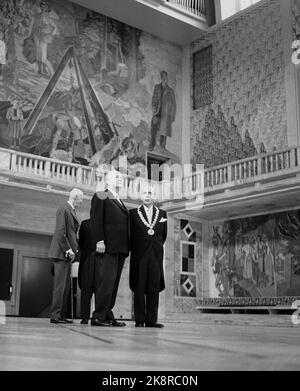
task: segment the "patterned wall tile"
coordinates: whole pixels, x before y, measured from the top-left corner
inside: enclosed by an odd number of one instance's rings
[[[182,309],[182,301],[176,299],[185,298],[186,301],[190,300],[193,301],[197,298],[202,296],[202,227],[201,223],[182,219],[175,219],[174,242],[175,242],[174,265],[174,299],[175,311],[184,312],[186,311]]]
[[[241,17],[229,21],[192,44],[192,52],[194,53],[212,44],[213,56],[213,104],[192,112],[191,124],[191,149],[193,156],[193,163],[204,163],[207,167],[220,164],[254,155],[264,149],[270,151],[287,147],[287,122],[285,80],[284,41],[280,1],[275,0],[264,3]]]

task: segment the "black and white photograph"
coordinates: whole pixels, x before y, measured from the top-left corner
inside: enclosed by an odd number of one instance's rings
[[[70,373],[94,373],[91,389],[194,388],[202,388],[204,372],[258,372],[300,371],[300,0],[0,0],[0,372],[60,373],[78,389],[83,389]]]

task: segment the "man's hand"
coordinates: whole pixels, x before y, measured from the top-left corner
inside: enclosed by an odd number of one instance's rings
[[[99,242],[98,241],[96,248],[96,252],[101,253],[99,254],[105,253],[106,247],[103,241]]]
[[[75,258],[75,254],[72,249],[69,249],[66,253],[67,258],[71,260],[73,263],[73,261]]]

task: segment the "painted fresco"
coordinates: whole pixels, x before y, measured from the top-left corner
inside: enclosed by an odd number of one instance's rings
[[[95,165],[114,162],[121,155],[126,155],[130,164],[145,163],[145,151],[152,151],[170,157],[172,161],[179,161],[181,151],[180,102],[178,98],[181,87],[181,49],[141,31],[66,1],[12,0],[2,0],[0,6],[0,147],[8,148],[85,165]]]
[[[296,296],[300,294],[300,211],[277,214],[230,221],[214,226],[211,236],[210,281],[210,297],[249,297],[253,298],[266,297]]]

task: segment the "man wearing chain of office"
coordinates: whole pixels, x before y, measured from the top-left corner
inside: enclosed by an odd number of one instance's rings
[[[157,322],[158,315],[159,293],[165,289],[164,273],[163,269],[164,245],[167,235],[167,216],[166,212],[154,205],[154,191],[150,184],[143,186],[140,193],[142,204],[139,208],[130,210],[131,244],[130,273],[130,288],[134,293],[134,303],[135,327],[153,327],[160,328],[164,326]]]

